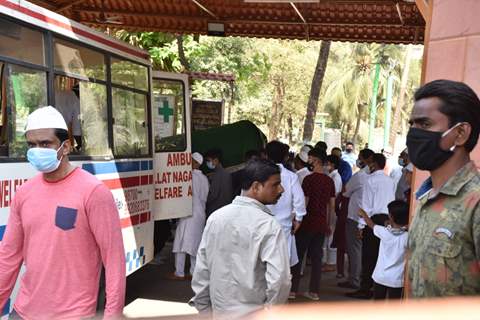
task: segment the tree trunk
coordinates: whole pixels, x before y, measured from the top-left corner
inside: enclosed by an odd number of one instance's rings
[[[328,59],[331,43],[330,41],[322,41],[315,71],[312,81],[309,100],[307,106],[305,121],[304,123],[303,138],[304,143],[309,143],[312,139],[314,127],[314,122],[318,106],[319,95],[324,77],[327,65]]]
[[[395,106],[393,118],[393,123],[391,128],[390,133],[389,145],[393,148],[395,147],[395,143],[398,130],[400,126],[401,115],[401,111],[404,105],[405,96],[408,82],[410,65],[411,61],[413,48],[412,45],[408,45],[405,56],[404,67],[402,74],[400,89],[399,95]]]
[[[280,78],[273,81],[274,87],[274,92],[272,102],[272,110],[271,117],[269,123],[269,140],[274,140],[278,139],[278,135],[281,121],[283,117],[283,102],[285,91],[285,85],[283,79]]]
[[[177,41],[178,51],[180,61],[185,70],[186,71],[190,71],[190,66],[188,61],[185,55],[185,53],[183,45],[183,35],[179,35],[176,37]]]
[[[361,122],[361,118],[363,106],[362,104],[358,104],[357,107],[358,113],[356,121],[355,129],[354,134],[352,138],[352,143],[353,141],[354,145],[357,145],[357,139],[360,127]]]
[[[289,115],[287,119],[288,133],[289,146],[293,144],[293,120],[291,115]]]

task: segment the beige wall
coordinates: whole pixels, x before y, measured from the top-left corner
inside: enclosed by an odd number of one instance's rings
[[[427,24],[426,45],[426,56],[424,62],[424,80],[427,82],[438,79],[448,79],[465,82],[473,88],[480,97],[480,0],[428,0],[432,7],[430,27]],[[416,188],[427,177],[427,173],[418,171],[415,177],[415,182]],[[478,167],[480,167],[480,144],[476,148],[473,152],[472,157],[476,162]]]

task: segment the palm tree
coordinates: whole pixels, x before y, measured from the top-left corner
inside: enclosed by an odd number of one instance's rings
[[[331,45],[331,41],[323,41],[322,40],[316,67],[312,81],[310,95],[307,107],[304,126],[303,135],[303,142],[309,142],[312,138],[314,126],[314,121],[318,107],[318,103],[320,92],[322,85],[328,61],[329,54]]]
[[[373,81],[372,74],[376,63],[380,63],[382,68],[380,75],[380,83],[384,82],[388,75],[386,66],[391,64],[391,60],[397,60],[402,51],[396,46],[387,46],[375,44],[346,44],[351,47],[351,54],[338,58],[343,59],[343,63],[339,70],[335,70],[335,73],[340,76],[335,78],[328,86],[325,92],[323,102],[326,110],[331,116],[332,120],[338,123],[342,123],[344,128],[346,127],[346,132],[342,132],[343,135],[348,137],[354,143],[358,142],[358,138],[360,127],[362,120],[367,120],[368,116],[368,106],[371,98]],[[382,86],[380,86],[379,96],[382,96]]]
[[[410,65],[412,58],[412,53],[413,49],[412,45],[408,45],[405,54],[405,59],[403,65],[402,75],[401,78],[400,90],[394,110],[393,123],[391,127],[389,144],[393,146],[395,145],[396,137],[399,128],[401,124],[400,121],[401,115],[401,111],[404,105],[410,69]]]

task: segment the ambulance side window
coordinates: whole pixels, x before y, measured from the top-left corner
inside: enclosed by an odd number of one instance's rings
[[[25,134],[25,129],[28,115],[38,107],[47,105],[47,81],[45,72],[31,69],[11,64],[3,64],[2,90],[5,94],[5,99],[2,93],[2,128],[0,140],[3,142],[8,140],[8,146],[2,145],[2,155],[4,155],[6,148],[9,158],[24,158],[26,154],[27,148]]]
[[[184,151],[187,143],[186,139],[185,110],[185,103],[184,99],[185,93],[184,83],[180,81],[161,79],[153,79],[153,90],[152,119],[154,143],[154,150],[156,153],[161,152]]]
[[[45,51],[45,43],[43,33],[4,18],[0,18],[0,157],[21,159],[25,158],[27,148],[25,138],[25,127],[28,115],[38,107],[47,105],[47,83]]]

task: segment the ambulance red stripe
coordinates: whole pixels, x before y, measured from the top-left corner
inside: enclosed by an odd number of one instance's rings
[[[0,0],[0,5],[24,14],[36,19],[72,32],[78,35],[83,36],[92,40],[100,43],[135,56],[144,59],[149,59],[149,55],[145,53],[140,52],[122,45],[113,41],[106,39],[98,35],[89,32],[68,24],[34,11],[15,3],[12,3],[6,0]]]

